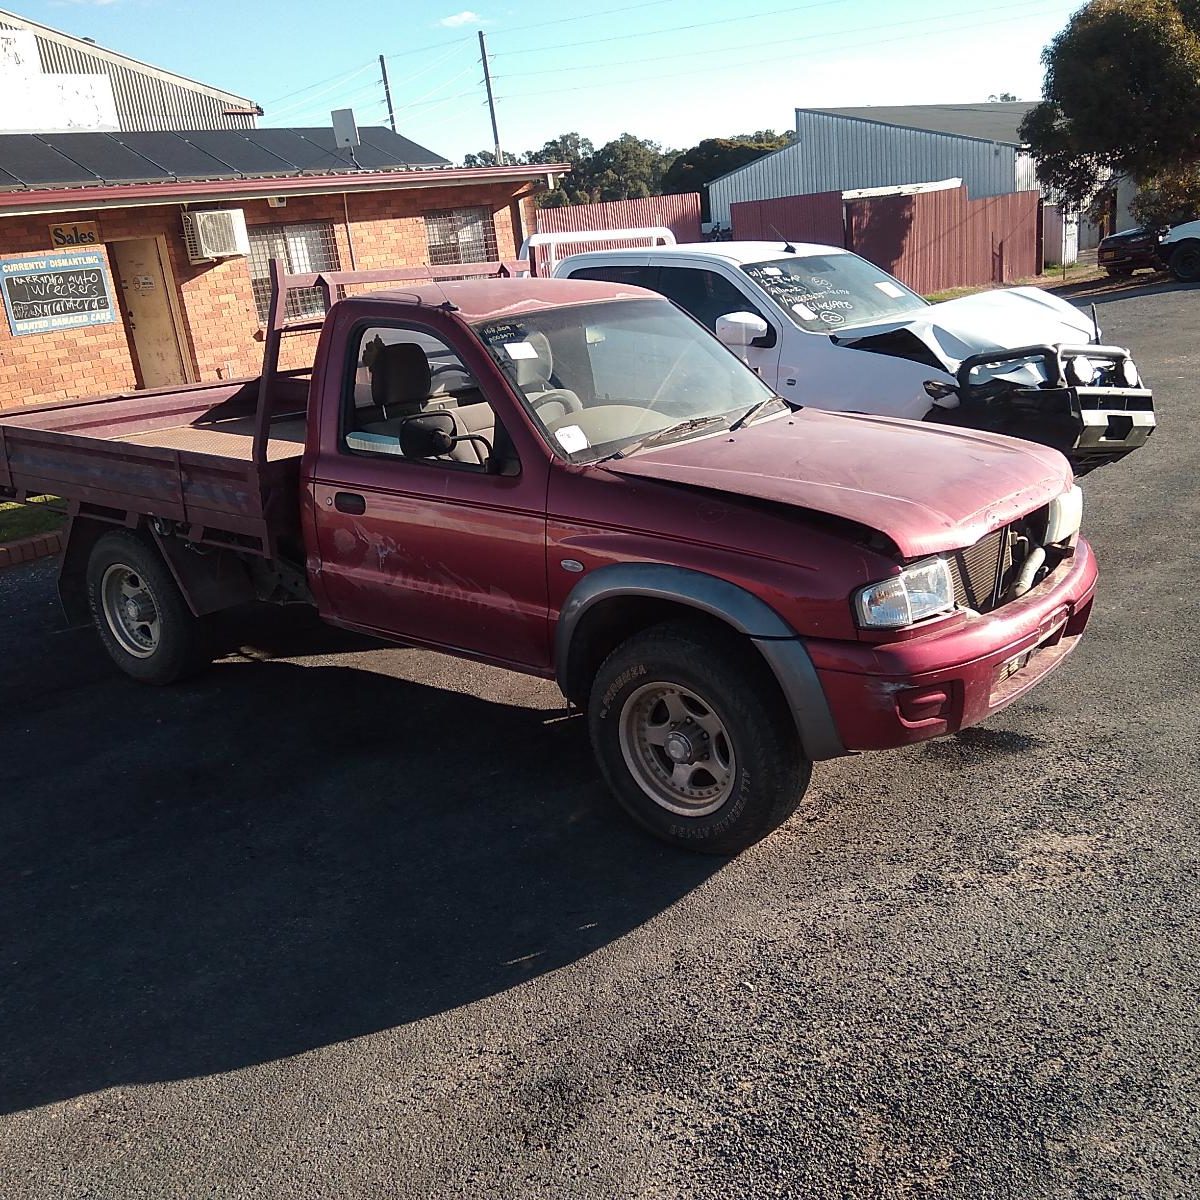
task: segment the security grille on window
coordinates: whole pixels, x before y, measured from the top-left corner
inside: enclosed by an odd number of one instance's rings
[[[303,273],[340,270],[340,263],[332,224],[326,221],[285,225],[251,226],[248,231],[250,244],[249,266],[259,321],[266,323],[269,315],[271,289],[269,271],[270,259],[275,258],[282,260],[288,273]],[[318,288],[289,291],[286,303],[286,317],[291,320],[321,315],[325,312],[323,296]]]
[[[431,265],[494,261],[498,258],[496,235],[491,211],[485,207],[450,210],[426,214],[425,219],[428,250]]]

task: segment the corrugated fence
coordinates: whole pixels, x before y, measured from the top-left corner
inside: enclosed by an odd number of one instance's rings
[[[843,202],[840,190],[822,193],[733,203],[730,207],[732,236],[734,240],[777,240],[782,238],[838,246],[843,246]]]
[[[701,241],[700,198],[698,193],[688,193],[537,209],[537,233],[548,233],[663,226],[670,229],[680,243]]]
[[[1039,272],[1037,241],[1039,193],[1027,192],[970,200],[964,187],[952,190],[854,200],[847,202],[847,247],[891,273],[914,290],[924,294],[955,287],[1004,282]]]
[[[1029,191],[971,200],[965,187],[931,192],[843,200],[838,192],[734,203],[730,208],[734,240],[787,238],[845,247],[870,260],[918,292],[926,294],[956,287],[998,283],[1036,274],[1040,269],[1038,246],[1038,192]]]

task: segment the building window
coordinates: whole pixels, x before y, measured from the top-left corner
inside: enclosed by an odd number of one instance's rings
[[[486,206],[433,212],[425,215],[426,233],[430,265],[437,265],[489,261],[498,259],[496,235],[491,211]]]
[[[248,230],[250,245],[249,266],[258,318],[264,325],[269,317],[271,290],[269,264],[272,257],[281,259],[288,273],[303,273],[341,270],[332,222],[311,222],[286,225],[251,226]],[[289,291],[284,315],[290,320],[323,315],[325,308],[321,291],[316,288]]]

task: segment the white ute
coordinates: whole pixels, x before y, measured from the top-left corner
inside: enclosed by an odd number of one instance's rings
[[[838,247],[777,241],[705,243],[589,251],[570,255],[554,266],[554,276],[604,280],[646,287],[667,296],[709,328],[783,397],[811,407],[934,421],[1004,433],[1053,446],[1066,454],[1079,474],[1141,447],[1156,427],[1153,400],[1126,348],[1103,346],[1092,318],[1058,297],[1031,286],[989,291],[933,305],[866,260]],[[593,240],[612,239],[613,231],[595,231]]]

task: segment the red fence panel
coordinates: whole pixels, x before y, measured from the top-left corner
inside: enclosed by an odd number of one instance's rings
[[[1037,233],[1038,193],[1030,191],[970,201],[965,187],[935,192],[857,199],[846,203],[848,247],[900,279],[915,291],[926,294],[956,287],[1005,282],[1037,273]]]
[[[680,243],[701,241],[700,198],[699,193],[688,193],[537,209],[537,233],[548,233],[663,226],[670,229]]]
[[[733,240],[778,240],[782,238],[840,247],[844,246],[843,205],[841,191],[751,201],[733,202],[730,209]]]

